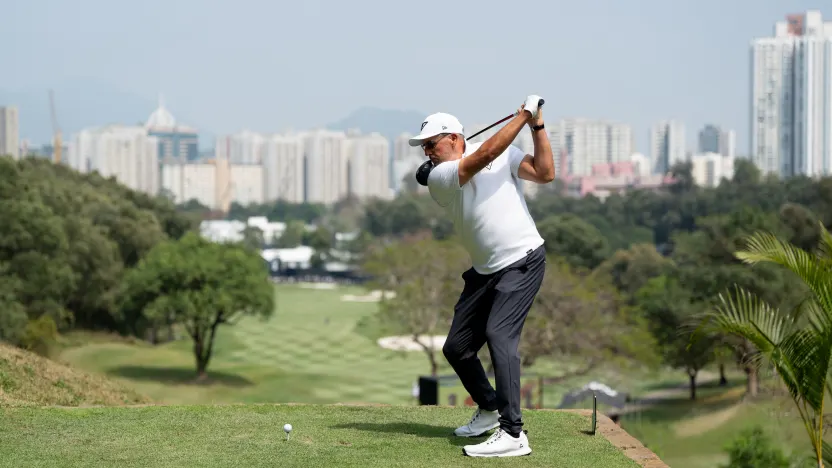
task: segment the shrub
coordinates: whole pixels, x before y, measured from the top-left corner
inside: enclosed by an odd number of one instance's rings
[[[782,450],[774,445],[770,437],[758,425],[744,431],[726,448],[730,458],[728,465],[722,465],[722,468],[789,468],[790,464]]]

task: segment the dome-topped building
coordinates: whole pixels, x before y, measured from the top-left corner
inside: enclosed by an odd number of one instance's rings
[[[148,129],[159,128],[172,128],[176,126],[176,121],[174,117],[164,106],[162,99],[160,97],[158,108],[151,113],[144,127]]]
[[[193,161],[198,159],[198,139],[197,130],[191,127],[178,125],[174,116],[164,105],[164,101],[160,95],[158,107],[150,115],[145,124],[148,134],[157,137],[159,142],[159,158],[161,162],[170,161]]]

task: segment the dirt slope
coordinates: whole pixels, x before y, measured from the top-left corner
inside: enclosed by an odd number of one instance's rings
[[[133,391],[121,384],[103,377],[72,368],[66,365],[0,342],[0,407],[23,406],[47,406],[58,405],[62,406],[115,405],[143,403],[152,403],[149,399]]]

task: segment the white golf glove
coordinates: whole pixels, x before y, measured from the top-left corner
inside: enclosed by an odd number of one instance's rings
[[[536,95],[528,95],[524,104],[524,110],[529,111],[533,118],[537,118],[538,112],[538,103],[542,96]]]

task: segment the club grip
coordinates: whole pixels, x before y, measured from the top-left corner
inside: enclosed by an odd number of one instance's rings
[[[538,107],[542,107],[544,105],[545,101],[545,100],[541,98],[538,102]],[[520,111],[516,111],[513,115],[514,116],[518,116],[520,113]],[[500,123],[499,121],[498,123]],[[484,131],[483,129],[482,131]]]

